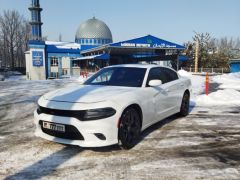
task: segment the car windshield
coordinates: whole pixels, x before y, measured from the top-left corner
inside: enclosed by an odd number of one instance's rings
[[[125,67],[111,67],[109,68],[105,68],[101,70],[97,73],[88,79],[84,84],[87,85],[97,85],[116,86],[137,87],[141,87],[142,85],[146,70],[146,68]]]

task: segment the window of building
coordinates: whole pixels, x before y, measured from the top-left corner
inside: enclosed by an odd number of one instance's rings
[[[37,21],[37,16],[35,11],[32,11],[32,19],[33,21]]]
[[[52,57],[50,58],[51,60],[51,66],[58,66],[58,58],[56,57]]]
[[[58,78],[59,76],[58,72],[51,72],[50,77],[53,78]]]
[[[68,70],[67,69],[63,69],[62,71],[62,75],[68,75]]]
[[[73,67],[80,67],[80,61],[73,61],[72,64]]]

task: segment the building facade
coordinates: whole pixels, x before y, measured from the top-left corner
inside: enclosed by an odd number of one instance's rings
[[[118,42],[113,42],[112,34],[108,26],[102,21],[94,17],[80,24],[75,35],[75,42],[65,42],[43,41],[42,38],[42,32],[41,28],[42,24],[41,19],[41,14],[42,8],[40,7],[39,0],[33,0],[30,9],[32,19],[30,23],[32,27],[32,37],[29,43],[29,51],[25,52],[26,60],[26,74],[28,79],[33,80],[39,80],[57,78],[64,78],[72,76],[79,76],[82,71],[94,71],[109,65],[131,63],[155,63],[165,65],[171,65],[177,64],[176,61],[179,55],[184,48],[183,46],[149,35],[129,40]]]

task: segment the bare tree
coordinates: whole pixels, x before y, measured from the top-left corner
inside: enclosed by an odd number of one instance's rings
[[[1,48],[0,51],[2,59],[2,64],[3,66],[12,68],[19,67],[25,67],[25,60],[24,53],[27,49],[27,43],[29,39],[30,30],[30,26],[28,23],[17,11],[13,10],[13,11],[8,10],[3,12],[3,14],[0,14],[0,43]]]
[[[195,32],[195,34],[193,38],[194,43],[195,47],[195,50],[198,49],[198,51],[195,56],[199,56],[194,58],[196,59],[194,60],[198,59],[198,62],[199,66],[197,67],[203,67],[207,65],[208,64],[207,60],[207,55],[209,50],[209,46],[211,37],[209,33],[199,33]]]
[[[228,68],[229,66],[229,59],[238,58],[240,58],[240,39],[238,38],[232,38],[224,37],[219,39],[213,38],[211,37],[209,33],[196,33],[196,31],[192,42],[189,42],[184,45],[188,48],[186,50],[186,54],[192,61],[187,62],[186,61],[185,66],[191,67],[195,65],[196,59],[196,54],[198,55],[198,68],[202,67],[203,68]],[[199,44],[198,51],[200,53],[196,53],[196,48],[197,40]]]

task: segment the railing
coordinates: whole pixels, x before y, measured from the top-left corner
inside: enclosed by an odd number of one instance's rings
[[[70,68],[62,68],[60,73],[58,68],[51,68],[50,70],[50,74],[48,78],[49,79],[56,79],[61,78],[59,79],[65,78],[69,78],[73,76],[78,77],[78,76],[82,76],[87,77],[93,74],[99,70],[98,68],[85,68],[81,69],[80,67],[74,67]]]
[[[231,72],[229,70],[229,68],[198,68],[197,71],[197,73],[206,73],[206,72],[214,74],[212,73],[224,74],[222,73],[227,73]],[[188,67],[182,67],[181,69],[185,70],[186,71],[195,73],[195,69],[191,67],[187,68]]]

